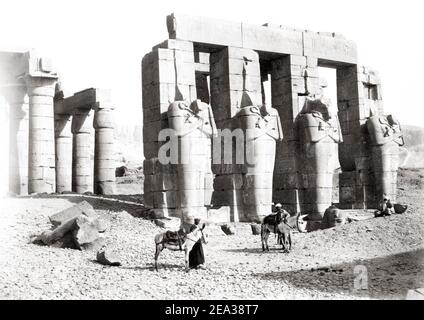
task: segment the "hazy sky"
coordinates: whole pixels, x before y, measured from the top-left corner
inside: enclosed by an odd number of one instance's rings
[[[119,111],[117,121],[121,123],[137,124],[141,122],[141,78],[140,63],[143,56],[151,47],[167,39],[166,15],[176,12],[255,24],[269,22],[318,31],[336,31],[357,42],[360,64],[369,65],[380,71],[383,82],[383,96],[387,113],[395,113],[404,124],[423,125],[423,103],[419,95],[423,84],[424,69],[423,36],[424,24],[422,15],[424,7],[421,0],[385,1],[368,0],[342,1],[321,0],[317,1],[296,0],[256,1],[213,0],[209,1],[192,0],[186,1],[134,1],[80,0],[66,1],[40,0],[34,1],[0,0],[0,49],[21,49],[34,48],[39,52],[52,58],[63,79],[66,90],[71,93],[90,87],[111,88]]]

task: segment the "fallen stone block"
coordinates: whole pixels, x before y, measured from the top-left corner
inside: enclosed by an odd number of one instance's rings
[[[104,247],[97,252],[96,258],[97,262],[98,262],[103,265],[114,266],[121,266],[121,263],[117,254],[111,249]]]
[[[392,206],[394,207],[395,213],[400,214],[405,213],[408,208],[408,206],[407,205],[395,204]]]
[[[347,223],[348,221],[348,216],[346,212],[335,207],[336,206],[332,206],[328,208],[327,208],[324,214],[321,225],[321,228],[324,229],[330,228],[342,225]]]
[[[251,224],[252,234],[255,235],[260,235],[261,233],[261,225],[259,224]]]
[[[83,249],[83,245],[93,242],[99,238],[99,233],[95,224],[94,221],[83,215],[81,215],[75,219],[75,227],[73,231],[74,240],[78,248]]]
[[[77,218],[73,218],[65,222],[55,229],[53,230],[48,230],[41,233],[42,234],[31,239],[32,244],[33,243],[40,243],[47,245],[51,245],[56,242],[64,238],[67,233],[72,231],[74,229],[76,221]]]
[[[52,244],[50,246],[54,248],[69,249],[78,249],[77,245],[75,243],[74,238],[72,232],[68,232],[63,237]]]
[[[80,249],[84,251],[94,252],[98,252],[101,248],[105,246],[106,241],[104,238],[100,237],[98,239],[90,243],[85,244],[78,248],[75,245],[75,249]]]
[[[109,227],[110,226],[108,222],[105,220],[101,218],[97,218],[93,220],[93,223],[99,233],[104,233]]]
[[[222,225],[221,226],[221,230],[227,235],[235,235],[235,228],[233,226],[226,224]]]
[[[73,219],[81,215],[84,215],[88,217],[95,217],[96,213],[93,207],[86,201],[83,201],[75,205],[60,212],[56,213],[49,217],[50,222],[52,223],[54,227],[56,227],[60,225],[66,221]]]

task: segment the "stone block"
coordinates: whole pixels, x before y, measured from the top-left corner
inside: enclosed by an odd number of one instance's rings
[[[199,207],[203,207],[204,205],[204,191],[203,189],[187,190],[181,190],[180,188],[179,192],[179,196],[178,200],[181,207],[182,208]]]
[[[265,26],[256,26],[243,23],[242,26],[242,39],[244,47],[254,49],[260,51],[272,52],[289,54],[302,55],[303,51],[302,38],[302,33],[288,30],[264,27]]]
[[[209,222],[218,223],[222,223],[229,222],[230,218],[231,210],[229,206],[224,206],[220,207],[217,207],[209,208],[207,212],[207,219]]]
[[[153,175],[152,183],[153,183],[156,192],[157,191],[169,191],[174,190],[174,191],[178,190],[178,178],[177,174],[173,173],[156,173],[158,174]]]
[[[194,51],[193,42],[191,41],[187,41],[172,39],[168,39],[163,42],[157,45],[152,48],[152,51],[156,51],[156,50],[160,51],[160,48],[167,49],[183,51],[189,53],[193,53],[193,58],[191,59],[194,59]],[[164,56],[161,58],[164,58],[168,57],[169,59],[169,56]],[[173,58],[172,56],[171,61]]]
[[[330,205],[332,201],[332,188],[306,188],[304,189],[299,189],[299,199],[301,204],[303,204],[328,203],[328,205]]]
[[[337,82],[337,96],[338,100],[346,100],[355,99],[359,96],[363,94],[363,87],[362,83],[357,81],[357,80],[353,78],[351,79]]]
[[[275,173],[294,173],[296,169],[296,162],[294,157],[295,155],[295,150],[291,147],[293,146],[286,145],[281,148],[281,149],[277,147],[278,152],[277,155],[277,159],[275,163]]]
[[[82,248],[83,246],[94,242],[99,238],[99,233],[95,224],[92,220],[82,214],[75,219],[75,227],[73,230],[73,237],[76,244],[78,248]]]
[[[314,32],[303,32],[303,55],[307,56],[316,57],[325,60],[355,64],[357,64],[357,51],[356,44],[352,41],[347,40],[342,38],[330,37],[320,35]]]
[[[159,146],[158,142],[145,142],[143,145],[143,146],[144,157],[147,159],[153,158],[157,159],[158,155]]]
[[[204,192],[204,205],[206,206],[210,206],[212,203],[212,198],[214,190],[212,189],[205,189]]]
[[[217,175],[214,180],[213,186],[216,191],[224,190],[241,189],[243,185],[243,176],[240,174],[231,174],[227,175]]]
[[[153,195],[154,198],[153,201],[154,208],[176,208],[178,204],[178,195],[177,191],[168,191],[164,192],[154,192]]]
[[[167,17],[167,24],[170,39],[188,40],[194,42],[206,43],[210,44],[232,46],[239,47],[243,47],[242,32],[242,28],[241,23],[237,23],[218,20],[208,19],[201,17],[196,17],[173,14]]]
[[[183,170],[178,174],[177,185],[179,190],[195,190],[204,189],[204,182],[205,176],[203,172],[201,171],[187,171]]]
[[[354,185],[349,185],[351,186],[340,186],[339,189],[339,199],[340,203],[351,203],[353,204],[356,200],[356,189]]]
[[[296,204],[297,202],[297,196],[295,188],[290,190],[275,190],[273,196],[274,202],[281,203],[284,205],[287,204]]]
[[[306,173],[308,174],[303,174],[301,175],[303,183],[303,187],[306,188],[332,188],[333,186],[333,174],[331,173]]]
[[[278,174],[274,174],[273,187],[275,190],[286,189],[296,189],[298,185],[298,180],[297,173],[290,173],[286,172],[284,173]]]
[[[227,224],[223,224],[225,225],[221,225],[221,230],[227,235],[234,235],[236,234],[236,230],[234,226]]]
[[[223,191],[214,191],[212,198],[212,205],[215,206],[236,206],[240,204],[242,200],[242,194],[241,190],[227,190]]]
[[[249,174],[243,175],[243,189],[247,190],[252,189],[270,189],[272,188],[273,178],[273,174],[271,173],[263,173],[261,174]]]
[[[255,235],[261,235],[261,225],[256,223],[252,224],[251,223],[252,234]]]
[[[256,188],[258,189],[242,189],[242,198],[241,203],[248,206],[251,205],[262,205],[267,206],[272,204],[272,188],[262,189]]]
[[[73,206],[50,216],[49,217],[50,222],[52,223],[54,227],[56,227],[68,220],[73,219],[77,217],[82,214],[87,216],[88,217],[94,217],[97,215],[93,207],[86,201],[83,201]]]
[[[101,264],[103,265],[112,266],[120,266],[121,264],[118,252],[109,248],[104,247],[96,253],[96,261]]]

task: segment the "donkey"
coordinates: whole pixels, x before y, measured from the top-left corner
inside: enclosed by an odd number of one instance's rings
[[[279,232],[278,236],[278,240],[277,242],[282,245],[282,248],[284,253],[288,253],[291,251],[292,247],[292,237],[291,239],[292,233],[292,227],[286,223],[282,222],[277,226]]]
[[[175,251],[185,251],[185,269],[188,273],[189,269],[189,253],[192,249],[195,243],[200,239],[203,244],[207,244],[203,231],[206,225],[203,225],[202,229],[198,226],[191,232],[187,234],[181,230],[172,234],[170,231],[163,232],[156,235],[154,240],[155,240],[156,249],[155,254],[155,270],[158,271],[158,258],[163,249],[166,248]]]
[[[263,251],[269,251],[268,240],[270,233],[276,233],[278,237],[277,239],[277,243],[282,245],[282,247],[285,253],[289,253],[292,247],[291,236],[291,230],[294,229],[297,224],[298,216],[293,216],[283,220],[276,227],[274,224],[268,223],[268,219],[264,219],[264,221],[261,225],[261,233],[262,247]]]

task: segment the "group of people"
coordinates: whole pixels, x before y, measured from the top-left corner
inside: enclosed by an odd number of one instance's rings
[[[193,269],[205,269],[205,259],[204,255],[203,246],[201,240],[198,240],[191,250],[189,254],[189,267]],[[287,220],[290,215],[287,211],[283,209],[283,206],[278,202],[274,207],[276,208],[272,214],[265,217],[264,222],[274,226],[275,230],[275,233],[277,233],[277,226],[282,222],[287,223]],[[200,224],[200,219],[195,218],[193,226],[192,224],[189,232],[191,232],[198,228]]]

